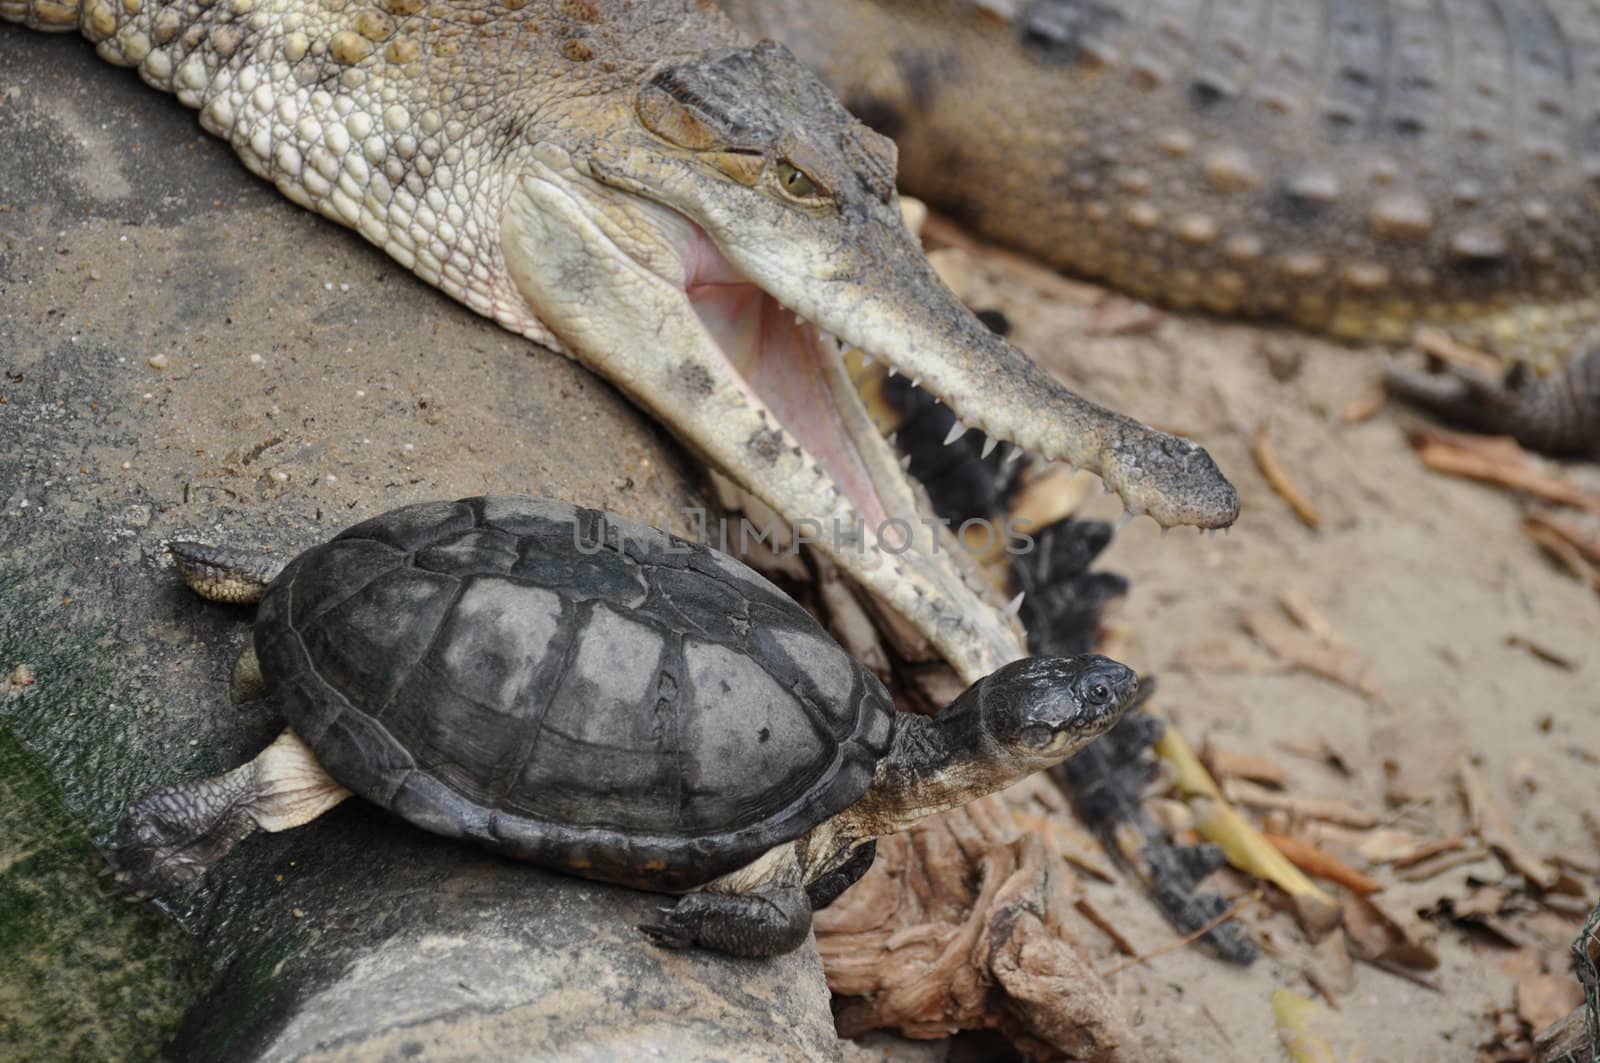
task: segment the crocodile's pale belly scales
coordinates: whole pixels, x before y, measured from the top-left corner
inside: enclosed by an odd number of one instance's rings
[[[1005,6],[956,0],[723,0],[745,27],[778,35],[830,76],[849,104],[898,139],[905,187],[957,213],[967,224],[1065,268],[1176,306],[1286,318],[1340,335],[1402,340],[1420,322],[1444,322],[1484,343],[1548,365],[1597,321],[1592,299],[1600,269],[1600,9],[1579,0],[1027,0]],[[1002,173],[992,163],[997,128],[1016,146]]]

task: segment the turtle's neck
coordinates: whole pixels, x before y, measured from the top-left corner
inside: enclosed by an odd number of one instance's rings
[[[857,830],[864,835],[882,835],[899,831],[918,819],[959,806],[1013,783],[1020,775],[1018,766],[992,743],[982,730],[978,692],[975,685],[933,718],[904,712],[899,715],[889,755],[880,761],[871,788],[852,811]]]

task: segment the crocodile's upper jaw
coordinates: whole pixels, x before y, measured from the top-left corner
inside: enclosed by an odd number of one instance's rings
[[[851,388],[831,334],[921,380],[965,421],[999,439],[1098,472],[1133,512],[1148,513],[1164,525],[1226,526],[1236,516],[1237,496],[1202,449],[1080,400],[985,328],[936,277],[900,215],[893,187],[893,147],[854,120],[784,49],[769,44],[714,52],[650,73],[636,98],[609,114],[607,135],[559,145],[541,140],[519,158],[502,224],[502,250],[508,273],[529,310],[570,352],[615,382],[747,491],[763,501],[910,622],[970,681],[1022,653],[1015,627],[972,592],[916,515],[913,493]],[[859,526],[866,531],[860,544],[841,541]]]

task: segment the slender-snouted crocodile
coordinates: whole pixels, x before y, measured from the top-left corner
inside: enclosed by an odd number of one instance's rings
[[[1097,472],[1130,510],[1169,526],[1225,527],[1236,518],[1237,495],[1202,448],[1081,400],[986,328],[938,281],[898,211],[893,143],[861,124],[780,44],[749,44],[709,3],[668,0],[0,0],[0,17],[43,30],[81,30],[105,57],[199,110],[201,123],[293,201],[357,230],[420,277],[509,329],[577,359],[615,384],[748,492],[767,504],[910,622],[970,681],[1023,654],[1014,624],[965,585],[954,562],[916,522],[914,496],[844,375],[839,339],[921,380],[966,421],[998,439]],[[847,541],[860,521],[865,547]]]
[[[902,185],[981,232],[1064,269],[1179,308],[1285,319],[1341,337],[1399,342],[1426,322],[1503,356],[1508,374],[1426,375],[1388,363],[1391,391],[1548,451],[1600,454],[1600,33],[1600,22],[1587,5],[1524,0],[1364,0],[1236,0],[1217,4],[1166,0],[1127,6],[1103,0],[718,0],[744,29],[783,41],[822,75],[854,112],[898,142]]]

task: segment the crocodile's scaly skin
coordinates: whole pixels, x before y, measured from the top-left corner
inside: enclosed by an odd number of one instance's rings
[[[1457,412],[1548,449],[1600,452],[1600,30],[1600,9],[1588,0],[1000,0],[719,0],[747,30],[781,39],[823,75],[854,111],[898,142],[903,185],[982,232],[1063,268],[1172,306],[1283,319],[1348,338],[1406,341],[1418,323],[1434,323],[1533,371],[1527,379],[1474,389],[1495,398]],[[1434,389],[1402,373],[1396,386],[1427,402]]]
[[[935,276],[903,222],[894,193],[894,147],[850,116],[825,87],[780,45],[748,44],[708,0],[0,0],[0,18],[43,30],[81,30],[102,55],[198,110],[203,127],[228,141],[248,167],[296,202],[358,231],[422,278],[510,329],[572,356],[611,380],[735,483],[812,539],[972,681],[1024,652],[1014,624],[972,590],[915,518],[913,495],[847,382],[829,332],[921,379],[970,424],[1039,453],[1096,471],[1130,508],[1167,525],[1227,526],[1237,516],[1237,495],[1202,448],[1080,399],[980,323]]]

